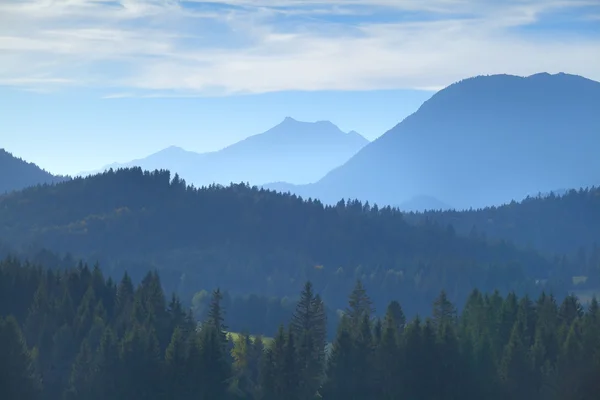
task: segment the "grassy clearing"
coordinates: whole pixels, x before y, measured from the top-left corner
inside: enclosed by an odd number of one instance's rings
[[[585,284],[588,278],[587,276],[575,276],[573,277],[572,278],[572,282],[574,285]]]
[[[227,334],[230,339],[231,340],[235,342],[240,340],[242,334],[238,332],[227,332]],[[262,336],[263,343],[266,344],[270,344],[273,340],[273,338],[269,337]],[[256,335],[250,335],[250,340],[254,341],[256,337]]]

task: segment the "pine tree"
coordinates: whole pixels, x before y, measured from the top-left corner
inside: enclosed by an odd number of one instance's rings
[[[106,328],[103,334],[97,351],[94,372],[92,376],[92,389],[96,400],[100,400],[110,398],[118,398],[121,387],[126,381],[123,376],[119,356],[119,351],[117,339],[113,332],[110,328]]]
[[[584,391],[582,376],[585,376],[585,359],[583,351],[583,339],[581,333],[582,321],[578,318],[573,320],[564,343],[561,350],[558,361],[558,374],[560,377],[560,383],[558,387],[558,394],[560,399],[584,399],[583,393]]]
[[[400,352],[398,340],[399,336],[399,325],[396,321],[398,314],[394,313],[398,306],[390,304],[384,321],[381,325],[382,329],[381,338],[376,349],[374,361],[374,373],[376,378],[374,387],[377,389],[378,397],[382,400],[392,400],[402,398],[402,385],[405,378],[403,371],[403,358]],[[402,330],[404,327],[404,323],[402,323]]]
[[[185,398],[191,394],[186,391],[187,387],[186,383],[187,379],[186,363],[188,355],[187,345],[181,327],[176,327],[173,332],[170,342],[165,352],[165,367],[167,387],[166,393],[169,393],[169,396],[173,398]]]
[[[364,315],[370,317],[375,311],[371,300],[367,294],[362,282],[359,279],[349,297],[349,304],[345,314],[348,316],[348,321],[350,325],[351,332],[355,335],[357,334]]]
[[[197,377],[201,382],[200,389],[199,398],[207,400],[214,399],[226,399],[231,376],[231,367],[225,355],[222,341],[221,332],[212,325],[208,325],[203,327],[200,333],[199,352],[199,356],[201,375]]]
[[[222,308],[221,303],[223,296],[219,288],[213,291],[209,310],[208,315],[207,323],[211,326],[215,328],[218,333],[224,352],[226,350],[228,345],[227,334],[227,327],[224,322],[224,312]]]
[[[514,326],[511,335],[510,340],[506,346],[503,355],[500,366],[500,377],[505,390],[505,394],[508,398],[517,400],[521,399],[526,400],[532,397],[530,365],[528,358],[528,351],[523,339],[522,334],[524,330],[517,321]]]
[[[298,365],[301,384],[302,398],[310,398],[315,395],[323,377],[323,373],[325,356],[326,318],[323,304],[320,297],[314,295],[311,282],[307,282],[302,292],[290,325],[290,329],[297,342],[296,345],[298,352]]]
[[[449,300],[445,291],[442,291],[434,303],[433,314],[433,323],[436,331],[440,332],[446,325],[453,326],[455,325],[457,316],[456,308],[454,306]]]
[[[399,334],[403,331],[406,324],[406,318],[403,310],[400,304],[396,301],[390,302],[386,311],[385,321],[390,324],[393,320],[395,327],[395,331]]]
[[[89,398],[93,396],[92,386],[91,385],[93,377],[94,363],[91,349],[87,340],[83,340],[81,347],[73,366],[69,383],[69,389],[66,396],[69,399]]]
[[[125,334],[131,319],[132,315],[134,300],[134,288],[131,279],[126,272],[117,287],[115,302],[114,320],[115,334],[119,337]]]
[[[459,349],[458,340],[452,326],[448,324],[443,324],[438,336],[437,345],[437,353],[438,361],[436,371],[437,372],[436,387],[438,391],[436,398],[442,398],[450,400],[455,400],[464,399],[464,387],[472,383],[465,379],[465,373],[468,372],[467,365],[463,365]]]
[[[430,353],[422,353],[425,348],[423,341],[423,327],[420,318],[416,317],[412,322],[407,325],[403,337],[402,350],[404,362],[406,368],[404,372],[405,376],[404,383],[404,392],[407,399],[424,399],[423,389],[429,384],[427,381],[427,362],[424,356]]]
[[[127,371],[127,379],[122,386],[122,396],[125,398],[143,398],[154,399],[161,395],[163,389],[161,377],[162,362],[159,344],[153,329],[137,325],[135,325],[125,336],[122,341],[120,351],[120,357],[123,371]]]
[[[284,398],[291,400],[310,399],[315,393],[302,393],[300,389],[303,383],[300,381],[301,377],[301,370],[297,358],[297,352],[294,333],[292,329],[289,329],[287,333],[286,338],[283,361],[282,368],[280,372],[282,374]]]
[[[583,349],[581,371],[582,369],[582,398],[591,399],[600,392],[600,380],[596,378],[600,375],[600,307],[595,296],[590,303],[589,308],[583,320],[582,329],[582,345]]]
[[[31,354],[26,345],[25,340],[16,320],[12,316],[5,319],[0,318],[0,398],[5,399],[31,400],[41,398],[41,382],[35,371],[34,364]]]
[[[277,362],[276,349],[278,348],[279,336],[278,334],[270,347],[266,351],[260,366],[259,393],[258,398],[265,400],[278,400],[278,386],[277,381],[279,376],[277,366]]]
[[[474,363],[472,384],[475,385],[475,394],[474,399],[487,399],[492,400],[500,398],[499,393],[499,382],[496,361],[494,357],[492,341],[489,334],[485,333],[475,344],[474,353]]]
[[[355,364],[354,353],[354,345],[350,329],[348,317],[344,316],[341,321],[338,329],[337,336],[333,344],[330,356],[327,364],[326,377],[321,393],[324,400],[337,400],[356,399],[355,382],[353,381]]]

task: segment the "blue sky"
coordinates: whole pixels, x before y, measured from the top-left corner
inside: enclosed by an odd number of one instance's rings
[[[574,73],[600,81],[600,2],[596,0],[328,0],[216,0],[212,2],[163,0],[0,0],[0,146],[57,173],[74,173],[140,157],[174,144],[196,151],[214,150],[247,136],[264,131],[287,116],[310,121],[329,119],[345,130],[355,129],[373,140],[417,108],[435,90],[469,76],[499,73],[527,75],[543,71]]]

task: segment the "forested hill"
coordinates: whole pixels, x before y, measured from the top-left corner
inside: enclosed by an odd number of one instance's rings
[[[325,207],[319,202],[240,185],[226,187],[214,186],[198,189],[188,186],[176,176],[172,180],[169,171],[144,172],[138,168],[108,172],[51,186],[37,187],[0,197],[0,235],[16,247],[36,243],[58,252],[71,252],[92,262],[98,260],[113,276],[120,276],[125,268],[138,280],[151,268],[160,269],[167,290],[176,290],[185,298],[204,288],[221,287],[233,293],[261,293],[280,297],[294,295],[306,279],[311,279],[331,306],[339,307],[357,278],[361,278],[372,292],[375,305],[382,305],[394,297],[403,301],[409,314],[428,310],[431,301],[444,287],[452,300],[463,301],[472,288],[529,291],[534,290],[532,281],[553,274],[553,266],[533,251],[521,251],[505,243],[491,245],[483,241],[460,237],[450,229],[440,229],[430,226],[417,227],[405,222],[401,213],[390,208],[379,209],[359,202],[341,202],[335,207]]]
[[[0,260],[0,399],[12,400],[105,400],[109,399],[290,400],[310,399],[343,400],[435,399],[488,400],[570,400],[597,399],[600,388],[600,309],[595,299],[586,310],[572,295],[559,302],[545,293],[536,298],[472,292],[460,314],[442,291],[432,304],[432,318],[406,318],[401,302],[390,301],[382,319],[373,316],[370,298],[359,281],[349,294],[346,309],[341,317],[330,349],[324,339],[327,333],[323,301],[308,281],[304,286],[286,329],[283,324],[272,340],[246,335],[227,335],[227,326],[234,322],[218,290],[212,292],[209,315],[197,326],[176,296],[167,297],[157,273],[148,273],[137,287],[126,274],[116,282],[103,276],[99,269],[85,267],[56,271]]]
[[[490,207],[478,210],[460,211],[439,211],[405,214],[406,220],[412,223],[421,223],[427,220],[435,222],[443,226],[450,224],[461,234],[479,235],[484,234],[489,238],[500,238],[509,240],[524,247],[531,247],[547,254],[567,254],[583,260],[588,259],[596,268],[600,268],[600,199],[600,188],[594,187],[586,189],[571,190],[559,195],[552,194],[530,197],[520,202],[514,202],[498,207]]]
[[[14,156],[5,150],[0,148],[0,194],[40,184],[61,182],[68,178],[59,176],[55,176],[44,170],[32,163],[27,162]]]

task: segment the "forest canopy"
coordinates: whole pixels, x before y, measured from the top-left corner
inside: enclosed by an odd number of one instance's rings
[[[277,193],[242,184],[194,188],[167,171],[144,172],[138,168],[107,172],[54,185],[38,186],[0,197],[0,234],[13,248],[24,251],[33,244],[63,254],[69,252],[92,263],[98,261],[108,276],[118,279],[126,270],[136,283],[151,269],[159,269],[165,289],[177,292],[188,302],[198,290],[219,286],[236,295],[262,294],[281,298],[296,295],[306,280],[312,281],[332,308],[343,308],[346,294],[359,278],[372,293],[374,304],[382,311],[391,298],[396,298],[404,304],[409,315],[426,312],[436,295],[444,288],[452,301],[462,303],[473,288],[535,294],[541,290],[540,283],[562,295],[570,288],[572,275],[564,263],[550,261],[531,250],[522,250],[504,241],[491,243],[481,239],[459,236],[452,226],[412,225],[406,222],[403,213],[390,207],[381,208],[354,200],[340,201],[336,206],[325,206],[316,200]]]

